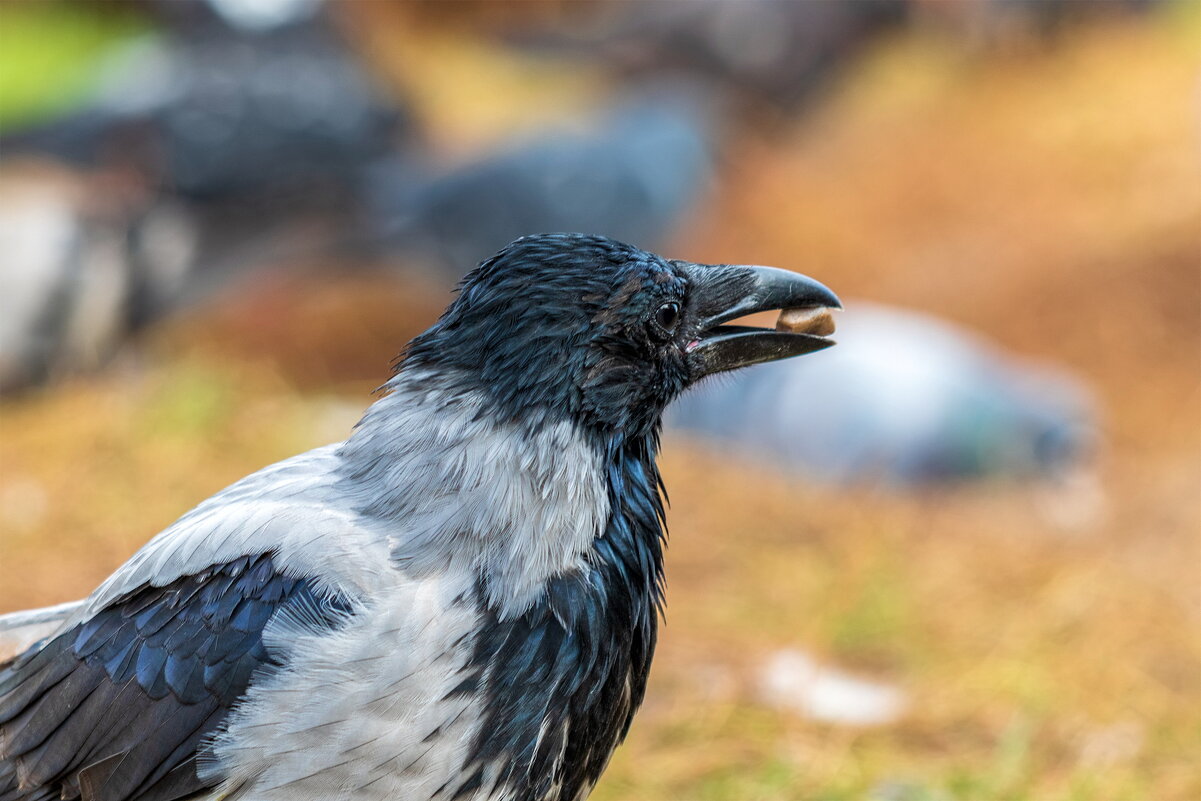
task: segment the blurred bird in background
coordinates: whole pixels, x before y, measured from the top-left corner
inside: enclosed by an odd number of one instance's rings
[[[1091,462],[1097,435],[1094,402],[1085,386],[1064,371],[1015,359],[969,332],[926,315],[855,300],[841,322],[840,349],[803,363],[786,363],[765,368],[738,382],[714,383],[682,399],[668,415],[668,425],[754,458],[768,457],[812,481],[910,486],[977,478],[1058,479]]]
[[[516,41],[528,47],[596,61],[628,79],[666,74],[686,74],[731,97],[755,100],[781,113],[793,111],[833,80],[834,76],[872,36],[902,23],[908,4],[894,0],[860,0],[852,3],[796,2],[789,0],[751,0],[747,3],[728,0],[666,0],[662,2],[625,4],[619,12],[572,30],[554,29],[538,33],[516,32]]]
[[[359,170],[401,147],[411,133],[402,98],[388,98],[351,54],[317,3],[280,4],[277,19],[241,14],[255,4],[188,2],[155,3],[163,23],[158,35],[139,37],[115,49],[100,65],[84,100],[62,116],[1,130],[0,173],[6,188],[0,208],[0,232],[9,255],[0,266],[0,286],[10,287],[6,303],[14,312],[0,339],[0,392],[10,393],[105,362],[128,336],[147,324],[241,279],[264,261],[320,248],[306,231],[316,225],[328,232],[353,225]],[[171,249],[147,258],[147,246]]]
[[[252,204],[258,213],[304,210],[307,204],[346,202],[350,179],[361,165],[392,151],[412,131],[402,98],[387,95],[355,58],[316,4],[307,13],[266,26],[247,26],[241,17],[223,16],[205,2],[160,2],[164,26],[158,35],[134,40],[107,57],[83,106],[50,121],[5,133],[5,159],[30,153],[55,158],[78,167],[122,170],[140,176],[160,192],[174,194],[210,207],[218,203]]]
[[[656,89],[648,87],[607,107],[592,131],[549,130],[502,147],[484,159],[429,175],[403,158],[371,167],[366,194],[370,241],[434,262],[445,274],[456,278],[463,264],[476,263],[504,243],[531,230],[593,230],[618,239],[644,243],[662,243],[702,197],[712,171],[714,111],[706,108],[704,97],[677,83]]]
[[[410,344],[384,398],[371,406],[349,439],[266,468],[210,498],[151,541],[84,602],[31,618],[52,633],[0,669],[0,799],[176,799],[212,788],[220,798],[581,799],[590,792],[643,700],[662,602],[663,508],[656,459],[662,410],[684,390],[707,375],[824,349],[833,342],[802,327],[785,332],[722,324],[746,314],[773,309],[821,313],[840,302],[827,288],[799,274],[764,267],[711,266],[666,260],[601,236],[545,235],[518,239],[469,275],[441,320]],[[27,614],[0,618],[0,627],[28,629]]]

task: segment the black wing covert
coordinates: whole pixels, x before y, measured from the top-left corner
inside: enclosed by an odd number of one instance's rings
[[[310,579],[285,576],[274,564],[270,553],[240,558],[160,587],[144,586],[120,598],[95,615],[43,645],[35,646],[0,669],[0,801],[37,801],[60,798],[87,801],[164,801],[185,797],[210,785],[196,775],[196,756],[203,737],[212,734],[245,691],[255,671],[277,669],[282,663],[263,643],[264,626],[280,611],[291,608],[308,625],[332,629],[342,625],[352,610],[346,599],[321,594]]]

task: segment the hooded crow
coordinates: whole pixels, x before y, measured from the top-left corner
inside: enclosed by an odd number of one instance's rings
[[[645,692],[662,600],[663,501],[656,459],[661,412],[685,388],[711,373],[825,349],[827,325],[776,331],[723,324],[757,310],[838,308],[838,298],[812,279],[780,269],[671,261],[604,237],[552,233],[517,239],[468,275],[442,318],[408,345],[395,376],[346,441],[311,451],[254,473],[204,502],[157,535],[83,602],[10,619],[8,625],[42,625],[43,638],[0,668],[0,800],[353,799],[567,801],[586,797],[626,732]]]

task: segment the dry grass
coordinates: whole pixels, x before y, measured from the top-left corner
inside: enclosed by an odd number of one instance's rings
[[[1143,26],[1087,30],[1057,51],[982,62],[937,42],[909,36],[884,47],[822,112],[788,131],[737,145],[706,219],[678,241],[681,257],[791,265],[819,275],[845,295],[909,303],[979,327],[1017,350],[1071,364],[1095,384],[1105,407],[1109,445],[1101,469],[1106,508],[1067,525],[1034,489],[999,485],[920,497],[809,489],[750,464],[728,464],[684,442],[670,442],[663,462],[672,494],[669,613],[646,707],[595,796],[601,800],[864,798],[872,792],[895,799],[1201,799],[1201,313],[1201,167],[1197,146],[1196,11]],[[2,408],[0,611],[66,600],[86,593],[146,539],[198,500],[260,465],[342,436],[401,342],[435,314],[439,293],[361,277],[333,283],[325,279],[272,280],[224,307],[201,311],[157,334],[110,372]],[[899,724],[867,732],[821,726],[760,705],[751,678],[766,654],[792,644],[907,689],[911,708]]]

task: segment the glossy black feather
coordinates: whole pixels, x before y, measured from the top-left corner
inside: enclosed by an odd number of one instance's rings
[[[195,756],[203,738],[215,731],[258,671],[277,668],[281,660],[264,646],[261,635],[268,622],[285,606],[300,605],[319,614],[304,616],[320,626],[336,627],[350,610],[344,599],[320,597],[310,580],[286,576],[276,568],[270,554],[241,558],[161,587],[144,586],[122,598],[60,636],[24,654],[0,671],[0,801],[25,801],[42,797],[82,798],[86,801],[159,800],[181,798],[207,786],[195,774]]]
[[[566,420],[578,426],[635,441],[653,434],[664,406],[688,384],[683,362],[673,357],[676,350],[652,339],[647,329],[647,318],[662,301],[680,302],[687,288],[683,272],[656,255],[604,237],[575,234],[548,234],[520,238],[486,261],[461,282],[459,298],[432,327],[411,342],[401,363],[403,368],[429,368],[442,374],[449,381],[461,381],[463,391],[484,391],[493,402],[488,414],[502,421],[520,420],[530,425],[549,420]]]
[[[543,598],[521,617],[505,621],[487,609],[465,685],[480,684],[485,718],[454,799],[469,799],[479,769],[491,763],[503,765],[500,780],[517,799],[574,798],[598,780],[614,749],[624,738],[644,695],[655,644],[662,589],[663,509],[653,457],[656,444],[654,435],[631,443],[615,440],[608,445],[612,517],[605,532],[597,539],[589,568],[550,580]]]

